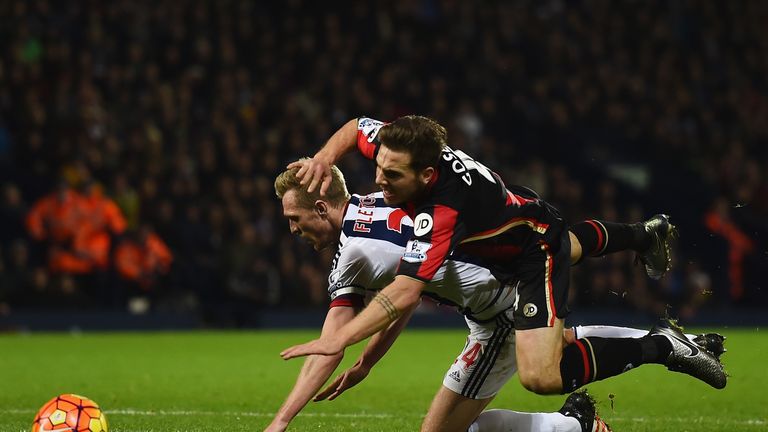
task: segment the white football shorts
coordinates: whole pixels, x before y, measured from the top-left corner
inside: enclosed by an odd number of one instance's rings
[[[454,392],[472,399],[485,399],[496,395],[501,388],[517,371],[515,347],[515,333],[513,321],[513,309],[511,308],[505,312],[497,316],[495,320],[487,323],[478,323],[465,318],[470,331],[464,348],[448,370],[444,378],[443,385]]]

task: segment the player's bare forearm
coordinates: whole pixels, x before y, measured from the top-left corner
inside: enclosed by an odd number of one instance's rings
[[[420,300],[421,291],[425,284],[421,281],[403,276],[397,276],[394,281],[377,294],[367,307],[347,325],[340,329],[336,336],[344,347],[352,345],[364,339],[385,328],[416,306]]]
[[[409,310],[405,310],[403,314],[386,328],[380,331],[373,336],[362,353],[360,359],[361,366],[369,370],[386,354],[407,324],[418,304],[418,302]]]
[[[343,358],[343,353],[330,356],[315,355],[307,358],[298,377],[293,389],[281,407],[267,431],[271,432],[284,430],[321,388],[326,381],[328,380]]]
[[[278,432],[284,430],[292,420],[306,405],[310,401],[332,374],[343,358],[343,352],[335,355],[327,356],[318,355],[308,357],[303,366],[297,378],[295,385],[266,431],[271,432]],[[326,336],[332,334],[344,325],[348,323],[354,318],[355,312],[351,307],[335,307],[329,309],[321,335]]]
[[[362,340],[385,328],[402,315],[418,304],[422,290],[425,284],[421,281],[403,276],[397,276],[393,282],[381,291],[359,315],[333,335],[286,349],[281,354],[283,360],[311,354],[321,354],[328,355],[337,353],[345,348]]]
[[[339,396],[347,390],[363,381],[368,375],[373,366],[386,354],[409,320],[415,308],[415,305],[410,311],[406,311],[402,316],[392,323],[386,328],[373,335],[360,357],[355,364],[340,375],[325,389],[316,395],[314,401],[329,400],[333,400]]]
[[[357,147],[358,120],[355,118],[346,123],[332,135],[320,151],[314,156],[327,162],[332,165],[338,161],[343,155],[352,151]]]

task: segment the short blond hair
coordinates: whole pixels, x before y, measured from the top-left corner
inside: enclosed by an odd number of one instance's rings
[[[275,191],[278,198],[282,199],[286,193],[292,190],[297,190],[297,199],[300,206],[306,208],[313,208],[316,200],[323,200],[327,202],[332,206],[337,208],[346,204],[350,197],[343,174],[334,164],[331,168],[331,182],[325,195],[321,197],[320,192],[320,186],[319,184],[311,194],[307,192],[308,185],[301,185],[299,180],[296,176],[299,168],[288,169],[277,176],[274,185]],[[309,158],[302,158],[301,161],[305,160],[309,160]]]

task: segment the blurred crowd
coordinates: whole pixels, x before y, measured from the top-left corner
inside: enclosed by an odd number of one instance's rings
[[[241,322],[257,307],[304,307],[324,304],[331,251],[318,255],[289,234],[271,183],[287,162],[312,154],[343,122],[362,114],[386,120],[411,112],[431,116],[447,126],[452,147],[464,149],[512,183],[528,185],[563,210],[570,222],[588,217],[638,222],[660,211],[670,212],[682,233],[674,272],[660,283],[648,281],[630,253],[586,261],[574,270],[573,300],[582,304],[641,309],[660,313],[670,307],[687,316],[706,306],[766,304],[768,297],[759,286],[766,275],[768,221],[768,39],[768,3],[757,1],[702,2],[690,1],[394,1],[354,2],[339,8],[312,1],[253,2],[245,0],[133,2],[19,0],[0,3],[0,178],[3,183],[0,241],[0,314],[19,308],[60,305],[126,307],[135,297],[148,298],[153,308],[198,310],[212,321]],[[374,191],[372,166],[361,158],[349,156],[340,164],[354,193]]]

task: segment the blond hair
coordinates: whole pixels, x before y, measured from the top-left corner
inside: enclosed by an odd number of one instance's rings
[[[332,206],[337,208],[346,204],[350,197],[342,172],[334,165],[331,168],[331,182],[325,195],[321,197],[320,192],[320,186],[319,184],[311,194],[307,192],[308,185],[301,185],[299,179],[295,176],[299,169],[297,168],[288,169],[277,176],[274,185],[275,191],[278,198],[282,199],[286,193],[292,190],[297,190],[297,202],[301,207],[308,208],[314,207],[314,202],[321,199],[327,202]],[[302,158],[301,162],[310,158]]]

